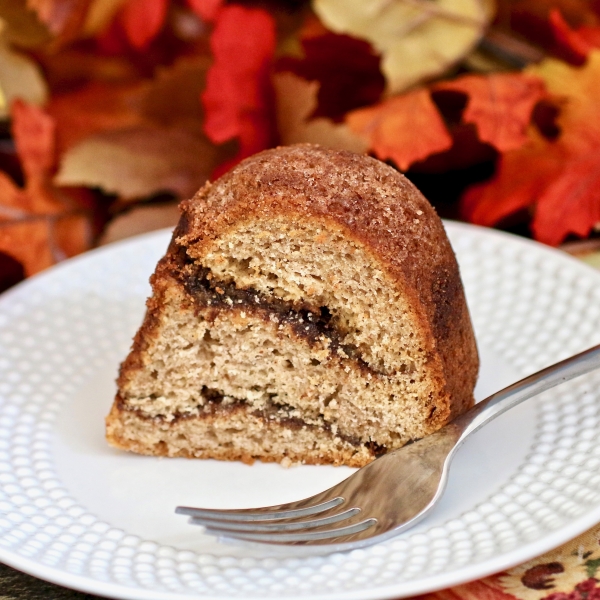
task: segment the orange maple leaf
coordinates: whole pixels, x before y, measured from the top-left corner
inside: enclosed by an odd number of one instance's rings
[[[520,73],[498,73],[487,76],[475,75],[466,75],[451,81],[447,81],[436,85],[434,89],[461,92],[469,98],[461,119],[466,123],[472,123],[477,127],[479,139],[493,146],[501,152],[519,148],[528,141],[527,132],[534,107],[546,94],[544,83],[540,78]]]
[[[207,84],[202,96],[206,117],[204,129],[210,140],[218,144],[234,139],[239,141],[239,150],[236,157],[219,168],[218,172],[223,172],[244,158],[270,146],[274,142],[273,102],[269,76],[276,45],[275,24],[272,16],[264,10],[247,8],[237,5],[227,5],[219,11],[210,40],[214,61],[207,74]]]
[[[556,121],[560,131],[556,139],[546,139],[532,126],[529,132],[531,142],[519,149],[507,152],[500,158],[495,176],[489,181],[468,190],[462,201],[463,214],[470,220],[481,225],[492,225],[514,212],[526,208],[533,210],[532,232],[537,240],[556,246],[569,234],[585,237],[600,220],[600,121],[595,98],[600,85],[600,51],[591,51],[585,67],[573,67],[561,61],[550,59],[528,69],[529,73],[543,78],[549,92],[561,108]]]
[[[0,172],[0,250],[15,258],[23,265],[26,275],[31,275],[66,257],[77,253],[89,247],[90,239],[88,218],[65,191],[54,188],[50,181],[55,159],[55,127],[53,119],[37,107],[17,101],[12,104],[11,114],[13,123],[12,131],[17,153],[20,159],[25,179],[25,186],[21,189],[5,172]]]
[[[452,145],[452,139],[427,89],[421,89],[391,98],[375,106],[353,111],[346,116],[346,122],[352,131],[368,139],[371,148],[378,158],[382,160],[392,159],[401,170],[407,170],[410,165],[431,155],[449,149]]]

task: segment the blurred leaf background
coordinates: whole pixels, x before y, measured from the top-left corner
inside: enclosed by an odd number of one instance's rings
[[[307,142],[372,154],[407,174],[443,215],[530,236],[544,243],[583,250],[597,247],[600,217],[600,0],[275,0],[259,2],[212,0],[0,0],[0,290],[86,249],[177,222],[177,202],[251,154],[276,145]]]

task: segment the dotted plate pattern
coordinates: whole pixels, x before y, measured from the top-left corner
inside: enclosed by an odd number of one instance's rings
[[[61,407],[80,385],[129,345],[149,289],[147,279],[168,240],[168,232],[158,232],[86,254],[19,285],[0,298],[0,560],[38,576],[82,590],[113,597],[173,600],[190,596],[212,598],[386,598],[421,593],[486,575],[526,560],[577,535],[600,520],[600,373],[566,384],[559,393],[548,392],[537,415],[535,440],[526,459],[497,492],[467,511],[435,527],[424,528],[370,548],[332,555],[297,558],[256,558],[203,554],[146,540],[111,525],[85,509],[59,479],[53,459],[52,444]],[[460,224],[445,224],[458,257],[478,341],[525,375],[600,342],[600,274],[555,251],[505,234]]]

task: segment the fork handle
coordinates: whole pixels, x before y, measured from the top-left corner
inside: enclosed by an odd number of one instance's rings
[[[461,444],[467,437],[498,416],[524,401],[556,386],[600,367],[600,344],[539,371],[495,393],[478,403],[471,409],[453,420],[451,424],[462,430],[456,446]]]

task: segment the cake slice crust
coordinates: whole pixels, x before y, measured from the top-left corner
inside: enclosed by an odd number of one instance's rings
[[[183,205],[184,213],[167,254],[156,268],[146,319],[120,372],[119,393],[107,422],[107,438],[116,447],[149,454],[344,464],[361,466],[381,453],[433,432],[470,405],[477,371],[477,353],[456,263],[440,221],[428,204],[398,173],[370,158],[303,146],[270,151],[251,159]],[[360,168],[372,197],[366,197],[364,180],[353,188],[336,180],[351,166]],[[312,182],[327,181],[338,186],[335,198]],[[359,208],[354,196],[343,203],[346,194],[363,194]],[[419,252],[428,258],[415,272]]]

